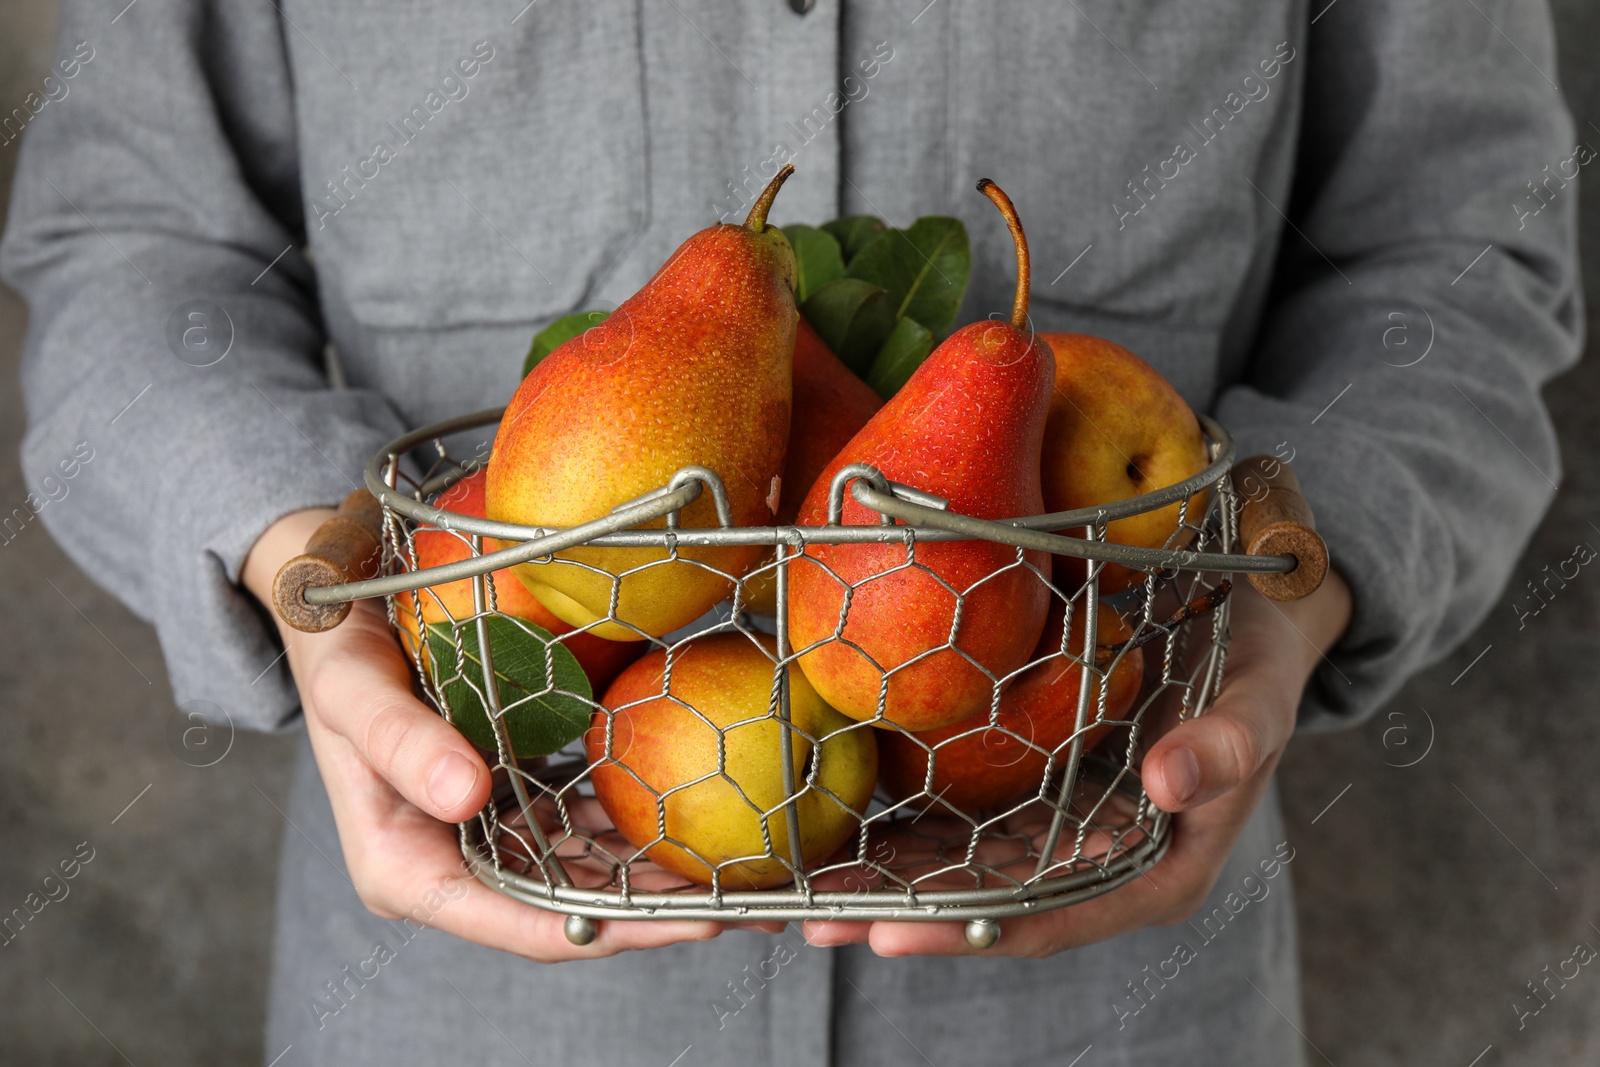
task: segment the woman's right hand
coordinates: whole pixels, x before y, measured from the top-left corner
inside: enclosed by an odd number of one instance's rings
[[[341,625],[321,634],[304,634],[279,623],[302,702],[310,742],[330,800],[350,879],[363,905],[385,919],[410,918],[475,943],[545,962],[610,956],[622,951],[714,938],[725,925],[698,921],[601,921],[599,935],[587,946],[575,946],[564,937],[564,915],[518,902],[484,886],[465,870],[454,824],[478,814],[490,796],[492,775],[475,748],[452,726],[413,696],[409,667],[378,601],[361,601]],[[283,563],[302,552],[309,535],[333,512],[327,508],[292,513],[275,522],[254,545],[243,567],[242,582],[270,610],[272,580]]]

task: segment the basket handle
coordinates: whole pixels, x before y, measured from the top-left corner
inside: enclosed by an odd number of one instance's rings
[[[383,512],[380,502],[367,489],[358,489],[345,496],[335,515],[323,522],[306,542],[305,553],[286,562],[277,573],[273,587],[273,603],[280,618],[294,629],[309,633],[325,632],[339,625],[350,613],[351,603],[347,601],[314,606],[303,598],[307,588],[345,583],[377,576],[381,561]]]
[[[1258,455],[1243,460],[1232,469],[1232,480],[1241,504],[1238,519],[1240,539],[1248,555],[1293,555],[1298,561],[1295,569],[1282,573],[1249,573],[1248,579],[1261,593],[1277,601],[1299,600],[1319,588],[1327,573],[1329,562],[1327,546],[1316,530],[1311,507],[1301,493],[1297,477],[1288,463],[1272,456]]]

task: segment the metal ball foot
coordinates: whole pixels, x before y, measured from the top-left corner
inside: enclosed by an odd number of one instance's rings
[[[964,932],[967,943],[974,948],[981,950],[986,950],[997,944],[1001,936],[1001,927],[997,920],[972,920],[967,923]]]
[[[564,925],[564,933],[568,941],[575,946],[585,946],[593,942],[599,933],[598,923],[594,919],[579,915],[571,915],[566,918]]]

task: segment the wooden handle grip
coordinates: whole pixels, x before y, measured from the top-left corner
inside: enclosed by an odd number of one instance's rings
[[[380,502],[366,489],[357,489],[345,497],[336,514],[318,527],[306,544],[305,553],[286,562],[274,579],[273,598],[278,615],[289,625],[302,632],[317,633],[334,628],[347,617],[352,607],[349,602],[313,606],[302,595],[309,587],[339,584],[377,576],[381,561],[383,512]]]
[[[1239,531],[1244,550],[1250,555],[1295,555],[1298,565],[1288,573],[1250,574],[1248,579],[1261,593],[1277,601],[1296,601],[1314,592],[1325,578],[1329,563],[1327,546],[1316,530],[1310,506],[1301,493],[1297,477],[1289,465],[1275,457],[1260,455],[1245,459],[1232,470],[1233,487],[1240,502]]]

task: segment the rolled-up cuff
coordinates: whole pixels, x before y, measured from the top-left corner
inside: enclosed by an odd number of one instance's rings
[[[1352,726],[1371,715],[1401,687],[1408,676],[1426,662],[1432,636],[1447,605],[1455,564],[1451,540],[1417,478],[1364,432],[1334,421],[1308,426],[1302,408],[1241,388],[1228,391],[1217,406],[1217,419],[1233,433],[1240,458],[1259,453],[1290,459],[1329,549],[1331,562],[1351,588],[1355,610],[1346,633],[1313,674],[1299,707],[1297,728],[1309,733]]]

